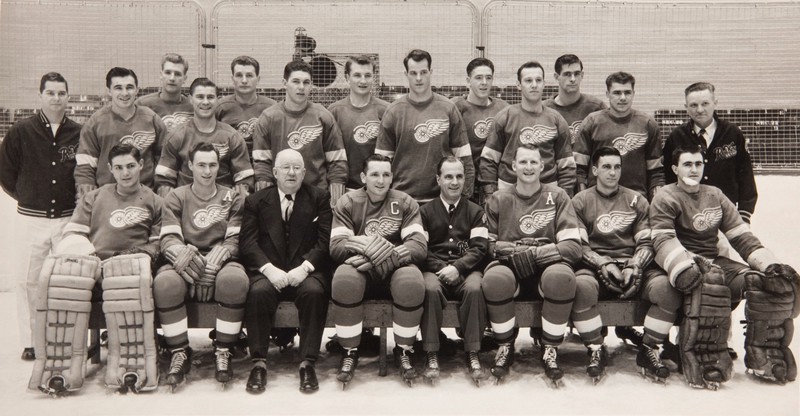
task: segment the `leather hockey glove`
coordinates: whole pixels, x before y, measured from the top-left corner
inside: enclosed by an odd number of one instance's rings
[[[205,265],[205,259],[199,254],[199,250],[195,247],[191,245],[174,245],[167,248],[164,252],[165,258],[170,262],[177,273],[183,277],[185,281],[191,285],[195,284],[196,281],[200,279],[204,271]]]
[[[613,262],[602,265],[598,271],[598,276],[602,284],[611,292],[620,295],[624,293],[622,282],[623,282],[623,275],[616,263]]]
[[[696,288],[702,284],[703,280],[703,274],[697,264],[692,264],[692,266],[679,273],[675,280],[675,288],[684,293],[691,293]]]
[[[622,270],[622,274],[623,282],[628,281],[625,291],[620,295],[620,299],[628,299],[636,295],[640,289],[642,278],[642,270],[637,266],[633,265],[629,265]]]

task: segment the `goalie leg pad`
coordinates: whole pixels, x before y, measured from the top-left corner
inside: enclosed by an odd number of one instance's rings
[[[745,364],[750,372],[761,378],[782,383],[796,380],[797,368],[795,360],[789,346],[793,337],[794,327],[792,316],[795,301],[793,292],[778,294],[765,291],[764,277],[757,273],[749,273],[745,278],[745,317],[747,324],[745,335]]]
[[[727,339],[731,324],[730,309],[730,289],[724,285],[705,282],[684,296],[684,311],[685,317],[679,329],[680,348],[684,374],[685,378],[690,386],[698,388],[710,388],[714,389],[721,383],[730,379],[733,368],[733,364],[727,350]]]
[[[37,389],[54,396],[80,389],[83,385],[86,354],[86,343],[91,302],[92,290],[99,276],[100,262],[97,257],[90,256],[64,254],[48,256],[44,262],[39,276],[34,338],[34,346],[36,358],[28,387],[31,391]]]
[[[134,392],[154,390],[157,386],[158,380],[154,320],[154,303],[152,295],[152,275],[149,256],[142,254],[132,254],[111,257],[103,262],[103,307],[108,329],[108,360],[105,381],[106,386],[124,391],[131,388]]]

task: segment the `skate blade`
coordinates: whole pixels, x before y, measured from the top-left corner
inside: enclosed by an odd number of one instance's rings
[[[710,382],[706,381],[705,388],[713,391],[717,391],[719,388],[720,387],[720,383],[718,382]]]
[[[786,380],[780,380],[773,376],[769,376],[762,372],[757,371],[749,368],[746,369],[746,374],[750,375],[757,380],[764,382],[768,382],[777,384],[782,385],[786,384]]]
[[[436,386],[438,381],[438,377],[424,377],[425,381],[429,383],[433,387],[435,387]]]
[[[408,387],[413,388],[414,386],[414,381],[411,379],[406,379],[404,381]]]
[[[483,380],[478,379],[474,379],[472,380],[476,387],[479,388],[481,387],[481,381]]]
[[[593,386],[596,386],[601,383],[604,378],[603,376],[599,376],[595,377],[591,377]]]
[[[346,390],[349,383],[350,382],[341,382],[341,390],[344,391]]]
[[[639,373],[642,378],[652,383],[661,385],[666,387],[667,383],[667,380],[650,373],[648,373],[646,369],[642,367],[639,367],[640,371]]]
[[[565,385],[562,379],[553,380],[548,378],[546,378],[546,382],[548,386],[549,387],[556,390],[561,388],[565,386]]]

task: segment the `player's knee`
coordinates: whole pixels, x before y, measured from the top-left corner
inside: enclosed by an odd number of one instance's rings
[[[649,292],[650,302],[656,305],[663,310],[673,312],[677,311],[682,306],[683,300],[682,294],[670,284],[666,275],[660,275],[655,277],[652,283],[652,287]]]
[[[342,265],[337,268],[332,281],[332,298],[337,302],[343,304],[354,304],[363,300],[364,291],[366,286],[366,280],[363,275],[350,265]]]
[[[486,300],[495,302],[512,298],[516,289],[516,281],[513,273],[507,266],[496,266],[487,270],[481,282],[481,288]]]
[[[415,267],[404,267],[395,271],[391,279],[390,288],[393,301],[400,306],[413,307],[422,304],[425,294],[425,285],[420,271]]]
[[[576,289],[573,307],[573,311],[584,311],[597,304],[599,297],[599,287],[596,280],[593,276],[585,274],[579,274],[575,276]]]
[[[567,300],[575,298],[576,288],[576,278],[574,273],[568,265],[559,263],[549,266],[542,274],[540,286],[541,291],[545,298],[555,300]]]
[[[181,276],[173,270],[169,269],[161,272],[155,278],[153,282],[153,293],[156,305],[159,307],[173,306],[180,303],[186,297],[186,284]]]
[[[237,264],[233,263],[229,263],[218,272],[215,286],[216,300],[221,302],[230,303],[239,303],[245,299],[248,291],[249,280],[243,268]]]

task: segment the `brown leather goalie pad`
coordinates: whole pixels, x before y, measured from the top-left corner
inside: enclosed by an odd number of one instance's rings
[[[746,321],[745,344],[745,366],[759,377],[782,383],[795,380],[797,375],[797,366],[792,351],[788,348],[793,338],[794,326],[792,317],[796,291],[785,286],[764,284],[766,278],[762,273],[750,272],[745,275],[745,317]]]
[[[59,395],[80,389],[84,380],[88,323],[92,305],[91,302],[92,290],[99,276],[100,262],[97,257],[70,254],[48,256],[45,260],[39,277],[34,336],[34,346],[36,358],[28,387],[32,390],[39,390],[52,395]]]
[[[710,264],[698,264],[704,273],[702,283],[692,291],[684,295],[684,319],[679,328],[680,351],[682,360],[684,377],[690,386],[698,388],[715,388],[721,383],[729,380],[732,374],[733,364],[727,349],[727,340],[731,325],[731,289],[724,284],[724,274],[719,267],[707,268]]]
[[[157,357],[154,323],[154,302],[152,292],[152,274],[149,257],[143,253],[115,256],[103,261],[103,306],[108,332],[108,355],[105,381],[106,387],[117,388],[129,387],[135,392],[153,390],[158,386]]]

